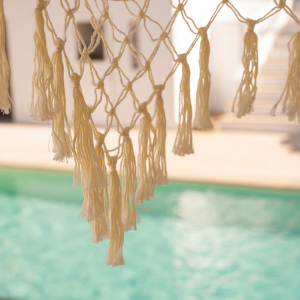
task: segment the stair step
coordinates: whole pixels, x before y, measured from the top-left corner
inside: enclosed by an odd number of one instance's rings
[[[261,68],[262,71],[273,72],[285,72],[287,75],[288,71],[288,64],[277,65],[269,64],[264,64]]]
[[[288,73],[288,72],[283,71],[275,72],[277,71],[272,71],[264,70],[262,67],[260,71],[259,70],[258,78],[261,79],[279,80],[286,80]]]
[[[235,114],[229,114],[224,116],[220,122],[220,125],[223,130],[233,130],[254,131],[258,131],[281,132],[300,132],[300,126],[297,124],[288,121],[285,116],[275,116],[277,117],[252,115],[246,116],[240,119],[236,118]]]
[[[276,101],[270,100],[266,100],[256,99],[253,105],[253,110],[252,115],[262,115],[267,116],[269,115],[271,110],[277,101],[278,99]],[[226,107],[225,111],[228,113],[231,113],[233,101],[229,101],[226,103]],[[280,110],[280,106],[278,109],[278,113]]]
[[[269,85],[269,86],[274,85],[284,87],[286,83],[286,78],[287,76],[282,77],[284,78],[274,78],[266,76],[267,77],[262,77],[260,74],[258,77],[257,83],[260,90],[260,86]]]

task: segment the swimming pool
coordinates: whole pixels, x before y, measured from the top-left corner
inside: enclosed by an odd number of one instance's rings
[[[137,232],[126,233],[124,248],[125,265],[122,270],[104,265],[108,242],[92,244],[86,221],[77,217],[81,207],[82,197],[80,187],[72,188],[72,174],[0,168],[0,297],[21,300],[92,300],[96,299],[115,300],[146,300],[150,299],[169,300],[219,299],[224,300],[300,300],[300,192],[271,190],[174,182],[167,187],[157,187],[155,199],[146,204],[151,212],[139,211],[142,219]]]

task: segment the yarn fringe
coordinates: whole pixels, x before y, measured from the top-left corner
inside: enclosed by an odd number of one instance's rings
[[[34,63],[33,86],[32,99],[30,107],[30,116],[33,121],[40,122],[47,122],[53,119],[60,110],[59,102],[53,86],[53,69],[51,61],[49,57],[46,44],[45,28],[43,13],[43,11],[48,4],[45,0],[37,0],[37,6],[35,10],[35,27],[34,40],[35,48]]]
[[[53,72],[53,84],[55,92],[58,98],[61,110],[57,113],[56,117],[52,121],[52,135],[53,147],[52,152],[55,152],[54,160],[61,162],[65,161],[68,162],[68,159],[72,157],[72,143],[71,138],[72,138],[70,125],[69,125],[66,113],[66,100],[64,82],[64,69],[62,57],[62,50],[64,46],[63,40],[59,39],[56,42],[56,50],[53,54],[52,58]]]
[[[80,182],[80,170],[82,173],[82,190],[90,190],[107,186],[107,179],[103,171],[97,158],[93,143],[93,132],[89,121],[91,117],[91,110],[85,103],[80,85],[80,81],[81,77],[75,73],[72,77],[73,88],[74,106],[73,118],[74,128],[73,153],[75,164],[75,169],[73,183],[74,186]]]
[[[136,195],[136,203],[142,204],[145,201],[149,201],[154,195],[156,178],[156,174],[154,158],[154,150],[155,142],[152,143],[151,138],[151,130],[154,134],[155,132],[151,124],[151,117],[147,109],[147,103],[145,102],[140,105],[140,112],[144,115],[140,122],[139,135],[139,150],[137,162],[138,172],[138,187]]]
[[[166,119],[163,100],[162,96],[162,92],[164,89],[164,85],[155,85],[156,101],[155,111],[156,121],[156,134],[157,142],[155,146],[155,158],[156,180],[156,185],[160,185],[167,186],[168,184],[168,180],[166,160],[166,149],[165,151],[167,133],[166,132]]]
[[[9,94],[10,67],[7,59],[6,48],[6,35],[5,18],[4,13],[3,0],[0,0],[0,111],[4,114],[9,114],[11,110],[11,105],[13,102]]]
[[[279,101],[275,104],[270,113],[270,115],[275,116],[277,107],[283,99],[282,113],[287,116],[289,121],[294,121],[300,124],[300,31],[294,35],[289,43],[289,50],[290,54],[289,63],[289,69],[287,81],[283,92],[281,96]]]
[[[124,228],[124,231],[137,230],[137,224],[140,220],[138,213],[135,206],[135,194],[137,186],[136,171],[136,163],[135,158],[132,141],[129,136],[129,128],[124,128],[123,139],[123,154],[120,166],[120,172],[122,179],[121,198],[122,216],[122,220]]]
[[[258,62],[258,39],[256,34],[254,30],[256,23],[254,20],[249,19],[247,20],[248,30],[245,35],[244,40],[244,46],[243,61],[244,71],[242,79],[232,106],[232,112],[234,112],[236,106],[237,111],[235,115],[239,118],[246,115],[246,114],[250,114],[253,110],[252,106],[255,100],[257,89]]]
[[[109,211],[109,201],[107,187],[103,188],[98,188],[99,200],[103,208],[104,212],[103,216],[101,218],[91,221],[92,242],[97,243],[109,239],[110,234]],[[96,142],[95,151],[100,164],[106,177],[107,176],[103,146],[105,136],[101,133],[97,132],[95,136]]]
[[[121,266],[125,264],[123,257],[122,250],[123,245],[124,241],[124,228],[122,223],[121,210],[121,188],[120,179],[116,169],[117,160],[117,156],[109,157],[108,164],[109,168],[110,166],[109,185],[110,207],[110,214],[111,226],[110,239],[109,246],[106,259],[106,264],[113,267]]]
[[[202,38],[200,46],[199,62],[200,74],[196,95],[196,109],[194,121],[194,128],[204,130],[209,130],[213,128],[213,125],[211,121],[209,110],[209,100],[211,84],[211,74],[209,68],[210,46],[209,41],[207,35],[207,31],[205,27],[200,28],[199,32]]]
[[[194,153],[193,145],[192,128],[192,108],[190,94],[190,68],[187,62],[186,54],[179,55],[179,60],[182,65],[182,77],[180,85],[179,106],[179,121],[177,133],[174,146],[172,151],[176,155],[183,156]]]

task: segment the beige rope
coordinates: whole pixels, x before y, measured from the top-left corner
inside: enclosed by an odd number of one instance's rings
[[[106,264],[113,266],[123,265],[122,247],[124,240],[124,231],[135,230],[139,219],[135,206],[154,196],[155,185],[167,185],[168,181],[167,175],[165,145],[166,141],[166,120],[163,102],[163,90],[180,65],[182,66],[182,76],[179,99],[179,123],[173,153],[183,156],[194,153],[192,137],[192,110],[190,90],[190,69],[188,63],[188,56],[201,39],[199,55],[200,75],[196,98],[196,112],[194,120],[194,127],[204,130],[212,128],[209,112],[209,99],[211,80],[209,65],[210,48],[207,31],[225,6],[231,10],[239,22],[249,26],[245,35],[243,60],[244,72],[233,106],[237,108],[237,116],[240,117],[251,112],[257,89],[256,84],[258,69],[258,40],[254,30],[255,26],[283,10],[300,26],[300,21],[286,4],[286,0],[274,0],[275,5],[267,14],[256,20],[245,18],[229,0],[221,0],[208,23],[202,27],[198,27],[196,23],[186,12],[187,0],[169,1],[174,12],[164,29],[148,12],[150,0],[145,0],[141,6],[136,0],[119,0],[59,0],[65,15],[63,33],[59,39],[47,9],[52,0],[38,0],[36,11],[36,29],[34,38],[36,47],[31,113],[33,120],[52,121],[53,150],[56,160],[63,161],[73,156],[75,161],[74,184],[79,183],[81,176],[84,200],[80,214],[91,224],[92,239],[95,243],[110,238]],[[299,118],[300,113],[299,86],[299,36],[295,35],[293,39],[290,62],[290,70],[285,92],[284,108],[290,119]],[[177,17],[182,17],[186,25],[195,36],[193,41],[184,54],[178,54],[170,36],[172,29]],[[163,82],[156,82],[152,69],[152,63],[163,44],[172,56],[174,64]],[[91,17],[91,24],[94,30],[90,44],[86,44],[76,25],[76,12],[84,5]],[[109,1],[118,1],[121,9],[126,10],[134,19],[127,31],[117,27],[110,17]],[[63,72],[64,65],[73,85],[74,107],[73,120],[74,126],[72,134],[66,116],[66,111]],[[80,54],[78,74],[73,69],[64,46],[67,42],[67,31],[72,25]],[[146,33],[155,45],[151,54],[147,58],[131,41],[139,27],[143,27]],[[89,56],[102,41],[109,66],[101,77]],[[113,71],[117,71],[123,89],[115,102],[111,100],[106,90],[106,79]],[[120,62],[127,48],[137,62],[140,68],[132,79],[127,76],[120,66]],[[91,107],[86,104],[80,85],[80,80],[85,72],[90,72],[95,98]],[[146,102],[141,103],[134,91],[136,83],[144,76],[148,76],[153,89]],[[123,127],[118,116],[118,108],[130,96],[132,100],[134,111],[129,127]],[[98,132],[91,115],[101,102],[104,106],[106,117],[106,126],[103,133]],[[107,149],[105,139],[114,121],[117,125],[119,135],[116,148]],[[139,122],[139,150],[136,163],[129,131]],[[48,56],[46,39],[44,31],[45,24],[51,34],[56,50],[51,61]],[[113,52],[102,31],[103,25],[111,27],[113,41],[119,46],[118,52]],[[107,189],[105,155],[111,171],[109,177],[109,194]],[[147,107],[155,100],[155,110],[152,117]],[[158,35],[151,34],[150,25],[154,25],[160,30]],[[120,178],[116,168],[120,159]],[[3,49],[3,33],[0,45]],[[3,32],[3,23],[1,23],[0,31]],[[156,128],[151,124],[156,120]],[[1,91],[8,100],[8,95]],[[0,58],[5,59],[2,52]],[[92,140],[96,141],[95,147]]]

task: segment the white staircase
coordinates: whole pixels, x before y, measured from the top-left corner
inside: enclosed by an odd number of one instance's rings
[[[289,54],[287,45],[294,34],[300,30],[299,25],[298,27],[292,19],[281,31],[276,40],[267,60],[260,69],[258,77],[258,90],[253,112],[250,116],[246,116],[238,120],[233,113],[229,113],[232,102],[232,100],[228,106],[228,113],[225,114],[221,122],[222,129],[239,130],[253,130],[272,131],[295,132],[300,132],[300,125],[288,122],[286,117],[280,116],[281,110],[280,104],[277,111],[278,116],[274,118],[269,115],[269,113],[273,106],[280,98],[285,86],[288,72],[288,64]],[[300,15],[300,10],[297,10],[295,14]],[[294,5],[298,5],[298,1],[296,1]]]

